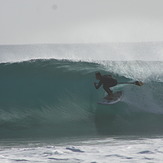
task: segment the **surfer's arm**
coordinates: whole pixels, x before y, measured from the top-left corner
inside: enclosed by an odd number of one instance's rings
[[[101,80],[98,84],[96,83],[94,83],[95,88],[98,89],[102,84]]]

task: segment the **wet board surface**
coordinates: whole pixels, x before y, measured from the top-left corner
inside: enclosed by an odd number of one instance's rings
[[[122,91],[118,91],[118,92],[113,93],[113,98],[109,98],[108,95],[106,96],[102,99],[100,99],[102,100],[97,103],[99,104],[107,105],[114,104],[120,101],[122,97],[122,93],[123,95]]]

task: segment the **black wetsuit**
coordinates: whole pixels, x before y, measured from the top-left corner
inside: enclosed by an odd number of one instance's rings
[[[113,76],[109,75],[103,75],[101,79],[97,85],[96,84],[96,89],[98,89],[102,84],[103,86],[103,88],[109,95],[112,94],[112,90],[111,92],[110,87],[116,86],[117,84],[117,80],[111,77]]]

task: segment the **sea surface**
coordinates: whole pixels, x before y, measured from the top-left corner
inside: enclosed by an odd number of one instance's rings
[[[158,48],[161,56],[161,45],[153,44],[153,52],[150,43],[148,48],[148,44],[143,45],[141,44],[132,45],[124,44],[125,50],[122,45],[114,45],[104,46],[90,45],[26,45],[0,46],[0,162],[7,163],[23,162],[32,163],[38,162],[75,163],[106,163],[111,162],[115,163],[120,162],[146,163],[163,162],[163,65],[163,61],[159,60],[139,60],[139,52],[148,52],[150,57],[156,51],[158,56]],[[93,83],[97,82],[94,73],[98,71],[104,74],[110,74],[120,82],[127,82],[140,81],[144,82],[144,86],[138,86],[131,84],[120,84],[113,88],[112,91],[123,90],[123,96],[121,101],[112,105],[101,105],[96,103],[106,95],[102,88],[97,90],[94,87]],[[125,59],[111,60],[109,54],[113,58],[116,47],[122,54],[122,49],[125,54]],[[108,52],[101,51],[103,57],[94,53],[96,49],[100,55],[100,49],[107,49]],[[132,51],[137,58],[130,57]],[[126,60],[127,53],[128,55],[131,60]],[[103,60],[105,56],[108,60]]]

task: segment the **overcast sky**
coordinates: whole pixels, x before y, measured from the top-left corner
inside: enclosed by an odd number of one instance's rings
[[[122,42],[163,41],[163,0],[0,0],[0,44],[21,44],[44,43],[91,43],[114,42]]]

